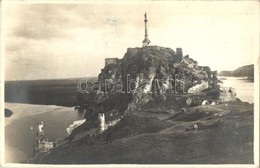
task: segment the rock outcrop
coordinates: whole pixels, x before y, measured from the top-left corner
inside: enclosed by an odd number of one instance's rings
[[[128,48],[126,53],[122,59],[118,59],[116,63],[111,63],[106,65],[98,76],[98,81],[95,82],[96,86],[93,87],[97,93],[91,104],[97,104],[93,109],[88,109],[88,111],[94,111],[98,112],[103,111],[117,111],[118,114],[122,115],[126,111],[133,110],[139,105],[144,104],[152,100],[159,99],[163,102],[166,98],[165,94],[187,93],[190,89],[190,92],[199,85],[204,85],[191,92],[199,92],[207,89],[216,88],[217,79],[216,74],[211,71],[209,67],[198,66],[196,61],[190,58],[176,52],[172,49],[158,46],[147,46],[140,48]]]

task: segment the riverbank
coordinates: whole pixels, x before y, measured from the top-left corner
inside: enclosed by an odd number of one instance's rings
[[[225,80],[222,80],[224,88],[225,87],[230,87],[234,88],[238,98],[243,101],[245,102],[254,103],[254,82],[249,81],[246,77],[228,77],[224,76]]]
[[[82,118],[82,114],[77,112],[71,107],[66,107],[51,105],[33,105],[29,104],[9,103],[5,103],[5,107],[13,112],[13,114],[11,117],[5,118],[5,159],[6,163],[20,163],[25,161],[32,157],[32,149],[36,134],[36,130],[37,124],[41,121],[43,121],[45,126],[45,135],[50,141],[55,139],[62,138],[67,136],[66,128],[74,121]]]

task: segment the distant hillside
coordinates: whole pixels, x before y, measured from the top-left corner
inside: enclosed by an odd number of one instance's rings
[[[227,76],[242,77],[246,76],[249,77],[253,77],[254,75],[254,65],[252,64],[253,65],[248,65],[240,67],[235,70],[231,71],[222,71],[217,74],[220,76]]]
[[[69,79],[60,79],[40,80],[36,80],[14,81],[5,81],[5,102],[20,103],[37,104],[48,105],[71,106],[77,105],[80,93],[77,87],[79,81],[86,78],[73,78]],[[84,100],[90,99],[90,94],[84,94]],[[90,77],[86,79],[91,81],[97,78],[95,77]]]

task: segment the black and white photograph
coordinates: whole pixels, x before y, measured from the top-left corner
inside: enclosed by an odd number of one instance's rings
[[[68,165],[73,166],[139,166],[215,166],[233,167],[232,166],[259,167],[259,52],[260,4],[258,0],[244,1],[105,1],[15,1],[1,0],[1,7],[1,162],[1,167],[19,166],[28,167]]]

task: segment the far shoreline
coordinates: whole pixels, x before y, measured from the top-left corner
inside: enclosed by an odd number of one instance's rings
[[[254,77],[252,76],[218,76],[219,78],[219,80],[227,80],[227,78],[241,78],[238,80],[243,80],[254,83]]]

